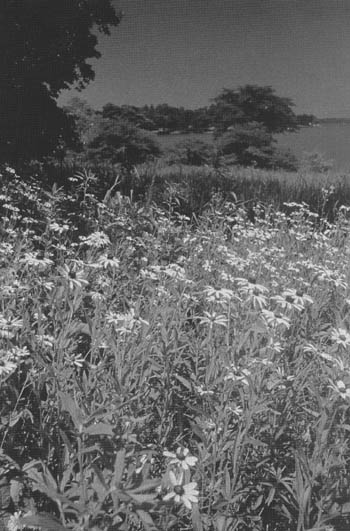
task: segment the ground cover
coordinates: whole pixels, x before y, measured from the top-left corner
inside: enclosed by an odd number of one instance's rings
[[[349,528],[350,334],[349,207],[337,207],[332,224],[304,203],[286,202],[283,211],[257,201],[253,206],[253,222],[243,203],[215,193],[193,220],[176,211],[180,203],[174,194],[157,206],[150,198],[140,203],[112,188],[100,199],[93,193],[97,178],[87,171],[72,178],[70,191],[59,189],[45,190],[33,181],[24,183],[11,168],[3,168],[1,178],[0,313],[0,407],[1,527],[6,529],[101,530],[305,531]],[[323,190],[325,201],[333,190]]]

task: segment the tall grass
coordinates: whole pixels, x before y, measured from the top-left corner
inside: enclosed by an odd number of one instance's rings
[[[70,192],[55,187],[49,191],[21,180],[9,167],[2,170],[1,214],[0,413],[1,526],[6,529],[78,530],[317,531],[349,527],[350,332],[349,207],[333,209],[333,224],[304,203],[288,202],[280,211],[268,199],[264,186],[273,188],[262,172],[239,170],[234,174],[215,175],[236,185],[199,200],[187,196],[210,176],[185,169],[179,188],[170,174],[145,174],[150,168],[140,168],[134,179],[150,179],[153,187],[141,202],[113,188],[100,199],[93,193],[99,178],[86,171],[72,178]],[[201,205],[194,224],[183,213],[181,203]],[[296,186],[279,174],[279,202],[284,202],[287,187]],[[319,210],[324,213],[333,190],[320,191]],[[246,209],[247,195],[260,182],[251,211]],[[156,198],[156,180],[164,178],[164,195]],[[185,177],[190,184],[183,190]]]

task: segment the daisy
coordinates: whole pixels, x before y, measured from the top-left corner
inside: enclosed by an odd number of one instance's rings
[[[98,260],[98,264],[101,266],[105,269],[109,268],[114,269],[118,269],[120,265],[120,260],[111,253],[110,253],[106,255],[101,255]]]
[[[175,503],[183,503],[188,509],[192,509],[192,503],[198,503],[198,498],[199,492],[197,489],[197,482],[192,482],[185,485],[182,484],[183,479],[183,475],[182,471],[178,478],[171,470],[168,475],[173,486],[173,490],[164,496],[163,500],[168,501],[174,499]]]
[[[211,312],[204,311],[204,315],[200,317],[200,324],[208,324],[211,329],[214,325],[218,325],[222,326],[227,327],[228,322],[225,316],[220,314],[214,311],[210,313]]]
[[[196,457],[189,455],[189,448],[183,448],[179,447],[176,451],[176,453],[165,451],[163,453],[164,456],[170,458],[169,466],[173,464],[180,466],[184,470],[189,470],[189,467],[195,466],[198,459]]]
[[[336,328],[332,329],[331,338],[337,345],[341,345],[344,349],[345,348],[350,346],[350,335],[348,331],[343,328],[334,329]]]
[[[83,271],[79,270],[75,270],[75,268],[70,269],[68,265],[64,264],[63,266],[59,266],[57,269],[60,275],[65,281],[71,290],[77,289],[81,289],[89,283],[84,277]]]

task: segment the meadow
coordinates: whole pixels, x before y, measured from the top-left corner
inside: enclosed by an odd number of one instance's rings
[[[123,175],[115,174],[110,187],[101,194],[98,176],[88,170],[74,174],[65,188],[40,186],[36,180],[23,177],[7,166],[1,169],[0,316],[1,359],[0,364],[0,529],[135,531],[325,531],[349,529],[350,519],[350,313],[350,193],[343,177],[329,181],[327,176],[279,174],[247,169],[216,173],[207,168],[177,170],[143,166],[132,175],[132,190],[123,183]]]

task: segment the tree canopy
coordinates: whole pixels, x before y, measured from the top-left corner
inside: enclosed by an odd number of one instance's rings
[[[246,85],[235,89],[224,89],[214,100],[214,104],[212,111],[217,129],[222,132],[232,125],[252,123],[256,123],[261,124],[270,133],[274,134],[297,129],[297,118],[292,109],[294,105],[291,99],[283,97],[277,96],[274,89],[269,86]]]
[[[148,159],[160,155],[160,149],[155,140],[133,124],[126,121],[120,121],[110,118],[105,118],[100,122],[98,132],[96,136],[88,145],[88,154],[90,159],[95,162],[105,162],[113,164],[120,163],[125,167],[129,168],[136,164],[144,162]]]
[[[91,58],[98,58],[101,54],[96,50],[97,40],[95,30],[109,35],[111,27],[119,23],[120,17],[115,11],[110,0],[0,0],[0,44],[2,52],[0,58],[0,159],[9,161],[44,155],[52,151],[60,139],[69,140],[72,135],[72,119],[57,106],[56,99],[60,91],[75,85],[81,90],[94,76],[94,72],[87,60]]]

